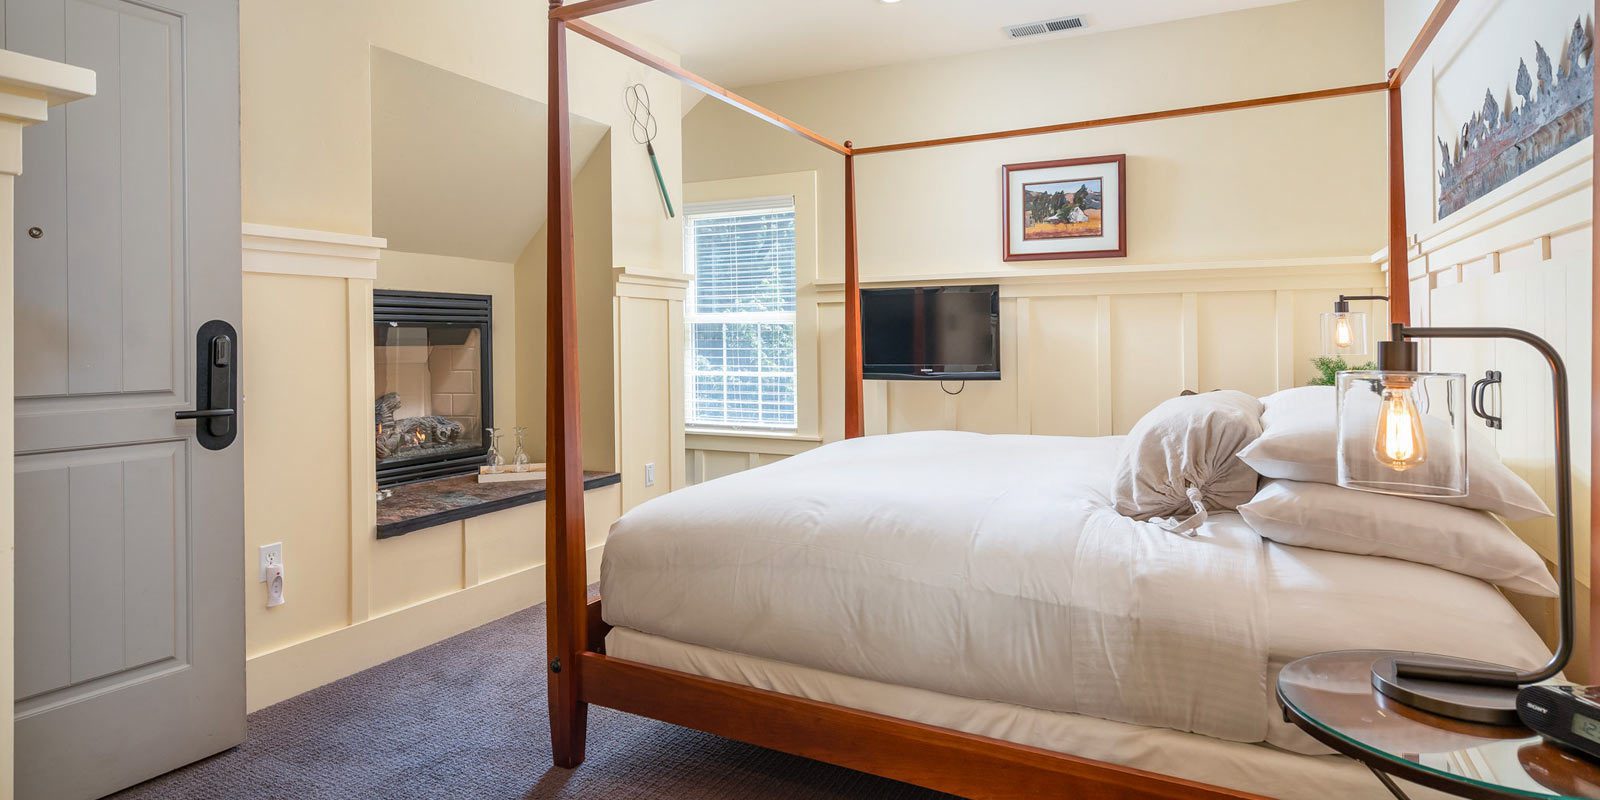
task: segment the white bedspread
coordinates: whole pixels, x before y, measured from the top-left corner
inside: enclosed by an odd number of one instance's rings
[[[930,432],[870,437],[832,444],[770,466],[684,489],[639,506],[614,524],[601,569],[606,622],[688,643],[910,687],[1251,742],[1266,739],[1268,637],[1262,541],[1235,515],[1223,515],[1192,540],[1116,515],[1106,494],[1121,438],[1073,438]]]

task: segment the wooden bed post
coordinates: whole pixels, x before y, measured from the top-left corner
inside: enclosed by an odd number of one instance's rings
[[[1409,290],[1409,250],[1406,211],[1401,87],[1394,79],[1400,77],[1398,71],[1391,71],[1391,84],[1387,91],[1389,155],[1389,219],[1388,242],[1389,266],[1389,306],[1391,323],[1409,325],[1411,320]]]
[[[1587,675],[1577,677],[1584,683],[1598,683],[1600,679],[1600,592],[1593,587],[1600,576],[1600,514],[1592,509],[1600,509],[1600,482],[1593,479],[1600,469],[1600,316],[1595,315],[1595,309],[1600,306],[1600,280],[1594,280],[1600,273],[1600,158],[1592,158],[1591,211],[1591,284],[1591,479],[1590,483],[1591,517],[1589,662]],[[1593,108],[1594,130],[1600,131],[1600,105]],[[1600,93],[1600,69],[1593,76],[1595,90]],[[1600,0],[1596,0],[1594,7],[1595,19],[1600,19]]]
[[[548,154],[547,448],[546,549],[548,687],[553,763],[559,767],[577,767],[584,759],[588,704],[581,701],[580,658],[587,636],[584,501],[580,434],[577,333],[575,315],[573,233],[568,86],[565,42],[566,22],[553,16],[549,21]],[[552,13],[560,8],[563,0],[549,0]]]
[[[1387,81],[1389,156],[1389,225],[1388,248],[1390,268],[1389,303],[1391,323],[1409,325],[1411,321],[1409,263],[1409,239],[1406,221],[1404,156],[1402,113],[1402,86],[1422,58],[1461,0],[1439,0],[1398,65],[1388,73]]]
[[[858,258],[855,198],[855,166],[851,140],[843,143],[847,151],[844,156],[845,226],[845,259],[844,264],[845,286],[845,439],[864,436],[863,365],[861,319],[861,301]]]

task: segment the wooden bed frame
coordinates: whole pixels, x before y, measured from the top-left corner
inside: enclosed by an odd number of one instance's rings
[[[584,761],[588,704],[595,704],[969,798],[1253,798],[1257,795],[605,656],[600,601],[587,602],[578,376],[566,34],[569,30],[675,78],[719,100],[841,155],[844,159],[845,383],[845,437],[863,436],[862,363],[854,163],[857,156],[1110,126],[1384,91],[1388,97],[1390,306],[1391,322],[1410,324],[1408,253],[1400,106],[1402,86],[1459,1],[1440,1],[1398,66],[1382,82],[1061,124],[866,147],[840,143],[585,22],[583,18],[650,0],[586,0],[569,5],[549,0],[549,203],[551,230],[548,240],[548,443],[547,550],[549,707],[554,765],[571,769]],[[1591,554],[1592,573],[1600,576],[1600,549]],[[1600,620],[1600,604],[1591,596],[1592,619]],[[1600,376],[1600,347],[1596,347],[1594,375]],[[1596,432],[1600,432],[1600,412],[1592,411]],[[1591,496],[1600,508],[1600,489],[1591,488]],[[1600,185],[1600,158],[1595,159],[1596,185]],[[1600,281],[1595,281],[1595,303],[1600,306]]]

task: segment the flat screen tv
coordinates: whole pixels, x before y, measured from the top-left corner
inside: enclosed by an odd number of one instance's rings
[[[869,379],[898,380],[1000,380],[999,334],[999,287],[995,285],[876,289],[862,290],[863,376]]]

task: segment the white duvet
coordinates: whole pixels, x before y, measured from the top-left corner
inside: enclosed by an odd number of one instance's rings
[[[1221,515],[1192,540],[1116,514],[1107,495],[1121,440],[927,432],[868,437],[829,445],[772,465],[674,492],[631,510],[614,525],[604,553],[602,589],[606,622],[673,640],[937,692],[1253,742],[1267,739],[1268,635],[1263,541],[1235,515]]]

